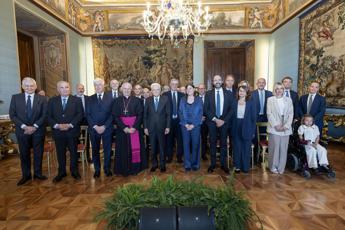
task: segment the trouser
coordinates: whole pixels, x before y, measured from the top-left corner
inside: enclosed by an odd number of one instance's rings
[[[269,134],[268,146],[269,160],[269,168],[273,171],[277,170],[278,172],[282,174],[284,172],[286,164],[287,157],[287,153],[289,140],[289,136],[281,136],[273,134]]]
[[[317,168],[318,166],[318,160],[320,165],[328,165],[327,152],[327,151],[324,147],[319,144],[318,144],[316,148],[316,150],[313,146],[307,145],[305,147],[307,157],[308,165],[309,168]]]
[[[189,131],[185,128],[187,127],[181,126],[183,140],[184,156],[184,165],[185,169],[191,169],[191,168],[195,169],[199,169],[200,167],[200,152],[199,154],[200,148],[200,126],[198,126],[194,127],[191,131]]]
[[[15,136],[17,137],[19,147],[21,166],[22,176],[25,177],[31,177],[31,148],[33,148],[34,154],[34,174],[37,175],[41,175],[42,171],[42,162],[44,147],[44,141],[45,137],[43,136],[31,135],[19,135]]]
[[[111,154],[112,136],[112,132],[109,132],[101,135],[93,132],[94,133],[90,133],[90,137],[92,146],[92,158],[94,166],[96,172],[99,172],[101,167],[100,160],[100,143],[102,139],[103,149],[104,159],[104,163],[103,168],[105,173],[106,172],[110,171],[111,167]]]
[[[70,170],[73,174],[74,173],[78,171],[78,160],[77,149],[78,137],[61,136],[59,137],[55,137],[54,139],[56,147],[58,164],[58,174],[61,175],[66,174],[66,150],[68,149],[70,153]]]

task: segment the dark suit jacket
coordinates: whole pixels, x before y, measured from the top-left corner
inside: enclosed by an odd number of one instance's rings
[[[215,89],[209,91],[207,91],[205,95],[204,104],[204,114],[206,117],[206,121],[209,122],[213,122],[212,119],[217,116],[216,115],[215,95]],[[223,89],[224,99],[223,112],[220,118],[218,118],[222,120],[226,123],[229,123],[229,121],[232,115],[231,105],[234,99],[227,91]]]
[[[61,96],[56,96],[49,99],[48,106],[48,120],[49,124],[52,128],[54,137],[64,136],[77,137],[80,135],[80,124],[83,118],[84,114],[81,99],[71,95],[69,95],[65,110],[63,112]],[[72,128],[67,131],[61,131],[57,129],[53,129],[56,124],[72,124],[74,128]]]
[[[240,135],[240,137],[246,140],[252,140],[254,137],[256,129],[256,125],[257,115],[256,107],[253,100],[248,100],[247,103],[246,101],[244,118],[242,126],[241,133],[238,133],[237,126],[238,119],[237,118],[237,114],[238,102],[236,99],[232,104],[232,106],[233,116],[231,120],[232,122],[231,128],[232,132],[232,135],[235,136]]]
[[[164,132],[164,129],[169,128],[170,128],[171,120],[171,113],[169,101],[168,97],[161,95],[159,101],[157,113],[155,110],[154,101],[154,97],[152,96],[147,99],[145,104],[144,111],[144,128],[146,128],[151,132],[157,131],[160,132]]]
[[[113,98],[112,90],[111,90],[104,92],[104,94],[108,94],[108,96],[109,96],[115,100],[117,98]],[[118,90],[118,97],[123,95],[122,94],[120,91],[120,90]]]
[[[257,89],[253,91],[251,97],[255,104],[257,113],[257,117],[259,117],[260,109],[260,102],[258,89]],[[266,118],[267,116],[267,99],[272,96],[273,96],[273,93],[271,91],[265,90],[265,97],[264,110],[264,114],[263,114]]]
[[[100,126],[105,125],[106,129],[104,133],[105,134],[111,133],[113,129],[112,118],[112,108],[114,100],[113,101],[112,94],[110,93],[104,93],[103,96],[102,101],[99,105],[97,94],[95,94],[89,97],[88,102],[86,113],[90,133],[92,133],[97,132],[92,128],[96,125]]]
[[[14,122],[16,129],[16,135],[24,135],[24,130],[20,128],[24,124],[32,127],[35,123],[39,128],[32,135],[45,135],[47,108],[47,98],[43,96],[36,94],[34,96],[32,110],[32,119],[28,120],[27,116],[26,107],[25,93],[19,93],[21,94],[16,94],[12,96],[9,111],[10,119]]]
[[[171,118],[172,120],[173,111],[172,96],[172,95],[171,91],[169,91],[162,94],[167,97],[169,100],[170,109],[171,113]],[[177,116],[179,116],[178,112],[180,104],[180,101],[183,96],[184,98],[184,94],[180,92],[177,92],[177,109],[176,107],[177,112]]]
[[[294,108],[294,118],[297,118],[298,116],[298,112],[299,100],[298,93],[292,90],[290,90],[290,94],[291,98]]]
[[[310,116],[311,114],[314,118],[314,123],[319,127],[320,131],[320,133],[322,132],[323,122],[323,117],[325,113],[326,109],[326,101],[324,97],[318,94],[316,94],[311,107],[310,112]],[[298,106],[299,112],[299,117],[302,118],[307,112],[307,102],[309,94],[307,94],[302,96],[301,95],[299,102],[299,108]]]
[[[233,86],[232,91],[228,90],[226,88],[222,88],[225,90],[235,99],[236,99],[237,93],[235,88]]]

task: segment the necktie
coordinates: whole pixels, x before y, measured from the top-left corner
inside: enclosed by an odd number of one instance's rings
[[[313,95],[309,95],[309,97],[307,105],[307,114],[310,114],[311,107],[313,102]]]
[[[220,108],[221,110],[220,106],[221,108],[220,101],[220,94],[219,90],[217,90],[216,103],[216,115],[218,119],[221,115],[221,113]]]
[[[176,92],[173,92],[173,99],[172,97],[173,101],[173,115],[174,117],[177,116],[177,103],[176,96]]]
[[[101,94],[99,94],[98,97],[98,103],[100,104],[102,100]]]
[[[65,111],[66,105],[66,103],[67,99],[65,98],[63,98],[63,104],[62,105],[63,111]]]
[[[285,96],[288,97],[289,97],[289,94],[287,89],[285,92]]]
[[[30,121],[32,117],[32,110],[31,101],[31,97],[32,96],[28,95],[26,103],[27,113],[27,117]]]
[[[159,104],[158,97],[155,97],[155,104],[154,102],[155,108],[156,113],[158,109],[158,102]]]
[[[263,114],[264,112],[264,98],[263,91],[262,90],[258,91],[260,92],[260,98],[259,96],[260,104],[260,110],[259,114]]]

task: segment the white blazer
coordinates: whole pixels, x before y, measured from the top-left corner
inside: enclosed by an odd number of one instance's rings
[[[267,115],[268,121],[267,132],[271,134],[279,135],[280,136],[284,136],[291,135],[292,133],[292,124],[294,112],[293,107],[292,100],[288,97],[283,96],[283,100],[278,101],[277,97],[276,96],[272,96],[267,99]],[[288,130],[282,131],[276,131],[274,127],[278,125],[283,124],[286,129]],[[280,109],[278,103],[284,103],[283,110],[283,114],[281,114]]]

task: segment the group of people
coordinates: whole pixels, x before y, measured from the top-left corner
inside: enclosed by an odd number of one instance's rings
[[[250,167],[251,149],[252,143],[258,145],[256,127],[257,122],[268,122],[267,130],[269,137],[269,167],[273,173],[284,173],[289,137],[292,133],[292,123],[294,119],[305,117],[306,123],[298,131],[302,138],[309,132],[306,136],[315,138],[310,143],[308,152],[312,155],[308,161],[314,162],[316,154],[324,155],[322,164],[328,164],[325,151],[317,145],[321,134],[325,109],[325,98],[318,94],[319,86],[318,82],[312,82],[309,87],[309,94],[298,97],[297,93],[291,90],[292,78],[288,77],[283,78],[282,83],[275,83],[273,93],[265,89],[267,83],[263,77],[256,80],[257,89],[253,91],[247,81],[241,81],[235,89],[235,76],[230,74],[223,79],[220,75],[213,76],[213,89],[208,91],[203,83],[196,88],[191,84],[179,88],[179,81],[171,78],[170,85],[162,87],[157,83],[152,83],[150,89],[138,85],[132,86],[128,81],[121,84],[115,79],[110,81],[111,90],[105,92],[105,81],[97,77],[93,82],[96,93],[91,96],[84,95],[84,87],[81,83],[76,86],[77,94],[72,96],[69,82],[59,81],[57,85],[58,95],[50,98],[35,93],[37,86],[33,78],[23,78],[22,85],[24,92],[12,96],[9,113],[11,120],[15,123],[21,161],[22,177],[17,185],[21,185],[32,179],[30,154],[32,147],[34,154],[34,179],[43,180],[48,178],[42,174],[42,159],[47,125],[51,126],[58,162],[58,173],[52,182],[60,182],[66,175],[66,151],[70,152],[70,175],[77,180],[81,178],[78,169],[78,147],[81,125],[88,126],[88,135],[92,148],[92,162],[89,153],[87,159],[94,164],[94,178],[100,177],[101,168],[100,151],[102,150],[104,159],[103,168],[105,176],[120,175],[135,175],[147,168],[150,161],[152,173],[159,168],[161,172],[166,172],[166,164],[173,162],[175,151],[177,163],[182,163],[186,172],[199,170],[201,158],[206,161],[208,151],[210,156],[209,174],[215,171],[217,159],[216,155],[218,142],[220,149],[220,166],[225,173],[229,173],[228,151],[232,151],[234,171],[248,173]],[[112,150],[115,145],[114,171],[112,167]],[[316,132],[311,135],[310,126]],[[315,150],[309,150],[311,145]]]

